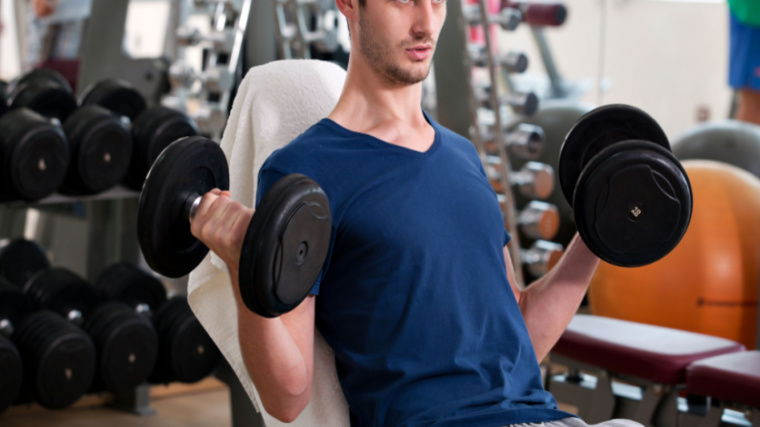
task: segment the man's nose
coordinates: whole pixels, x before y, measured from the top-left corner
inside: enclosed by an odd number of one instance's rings
[[[434,33],[434,13],[432,1],[428,0],[423,0],[416,3],[414,10],[414,24],[412,28],[413,35],[417,37],[428,36]]]

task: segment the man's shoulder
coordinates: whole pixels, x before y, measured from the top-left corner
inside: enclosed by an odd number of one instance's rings
[[[324,147],[333,140],[330,129],[321,121],[316,123],[284,146],[272,152],[272,153],[262,167],[262,169],[274,169],[283,172],[290,172],[289,169],[294,168],[299,168],[319,161],[320,152],[325,152]]]

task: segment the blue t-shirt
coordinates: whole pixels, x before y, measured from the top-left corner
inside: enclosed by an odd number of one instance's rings
[[[543,389],[540,371],[523,319],[506,276],[503,247],[509,239],[497,198],[487,179],[475,147],[464,138],[428,119],[435,131],[435,141],[424,154],[346,129],[328,119],[323,119],[285,147],[273,153],[260,170],[257,200],[280,178],[289,173],[303,173],[319,183],[329,198],[333,216],[332,241],[326,265],[313,291],[316,295],[316,325],[335,353],[339,379],[349,406],[352,426],[461,425],[498,426],[507,424],[556,420],[573,415],[558,411],[554,398]]]

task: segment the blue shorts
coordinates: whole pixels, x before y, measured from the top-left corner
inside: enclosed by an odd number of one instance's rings
[[[729,64],[729,85],[736,89],[751,89],[760,90],[760,28],[746,25],[740,22],[734,15],[730,13],[730,41]]]

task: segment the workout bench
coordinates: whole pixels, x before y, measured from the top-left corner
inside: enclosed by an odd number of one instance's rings
[[[726,339],[684,331],[597,316],[579,314],[574,317],[567,329],[551,352],[551,363],[568,367],[566,374],[553,375],[550,369],[547,379],[547,389],[553,393],[557,400],[577,407],[579,416],[589,423],[595,423],[614,418],[630,418],[645,425],[678,426],[678,394],[686,388],[687,369],[695,362],[715,356],[745,351],[743,344]]]

